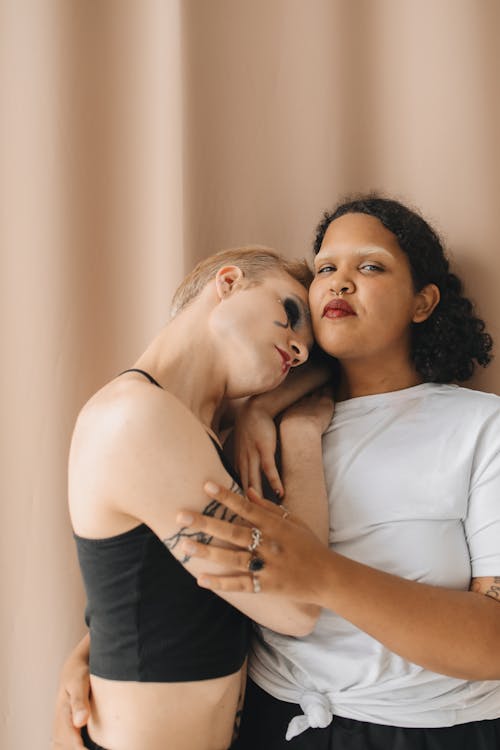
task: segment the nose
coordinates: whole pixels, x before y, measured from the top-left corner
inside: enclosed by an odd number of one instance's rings
[[[354,289],[354,285],[352,281],[343,279],[341,282],[338,278],[331,281],[330,287],[330,291],[337,296],[341,296],[344,294],[353,293]]]
[[[299,339],[296,338],[290,341],[290,346],[292,353],[291,367],[295,367],[302,364],[306,362],[309,356],[309,348],[307,344]]]

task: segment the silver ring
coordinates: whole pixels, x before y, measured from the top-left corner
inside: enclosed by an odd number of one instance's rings
[[[252,553],[247,566],[250,572],[257,572],[261,570],[265,567],[265,563],[264,559],[258,556],[254,556]]]
[[[251,552],[255,551],[262,542],[262,534],[260,530],[256,528],[251,528],[251,542],[248,546],[247,549]]]
[[[255,574],[252,575],[253,591],[255,593],[260,593],[261,589],[260,582],[258,576]]]

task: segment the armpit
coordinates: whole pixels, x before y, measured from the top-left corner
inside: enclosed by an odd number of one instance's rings
[[[482,594],[500,602],[500,576],[496,576],[492,577],[478,577],[471,580],[470,590],[476,593]]]

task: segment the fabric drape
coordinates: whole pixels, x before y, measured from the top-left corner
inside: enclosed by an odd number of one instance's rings
[[[308,255],[320,214],[346,193],[378,189],[418,206],[444,235],[458,269],[494,337],[499,327],[498,207],[500,203],[500,107],[497,84],[500,70],[500,3],[492,0],[107,0],[0,0],[0,300],[3,355],[1,369],[2,594],[0,691],[4,699],[0,743],[4,748],[47,747],[59,668],[68,651],[83,632],[83,598],[67,507],[66,466],[71,430],[80,406],[101,384],[129,365],[168,318],[169,300],[178,282],[197,260],[217,249],[254,242],[273,246],[294,257]],[[472,386],[500,393],[499,361],[475,377]]]

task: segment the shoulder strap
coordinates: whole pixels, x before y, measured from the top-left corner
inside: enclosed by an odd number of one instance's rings
[[[136,372],[143,375],[145,377],[153,384],[162,389],[164,388],[147,372],[141,369],[135,368],[130,368],[124,371],[123,371],[118,375],[120,375],[124,374],[128,372]]]

